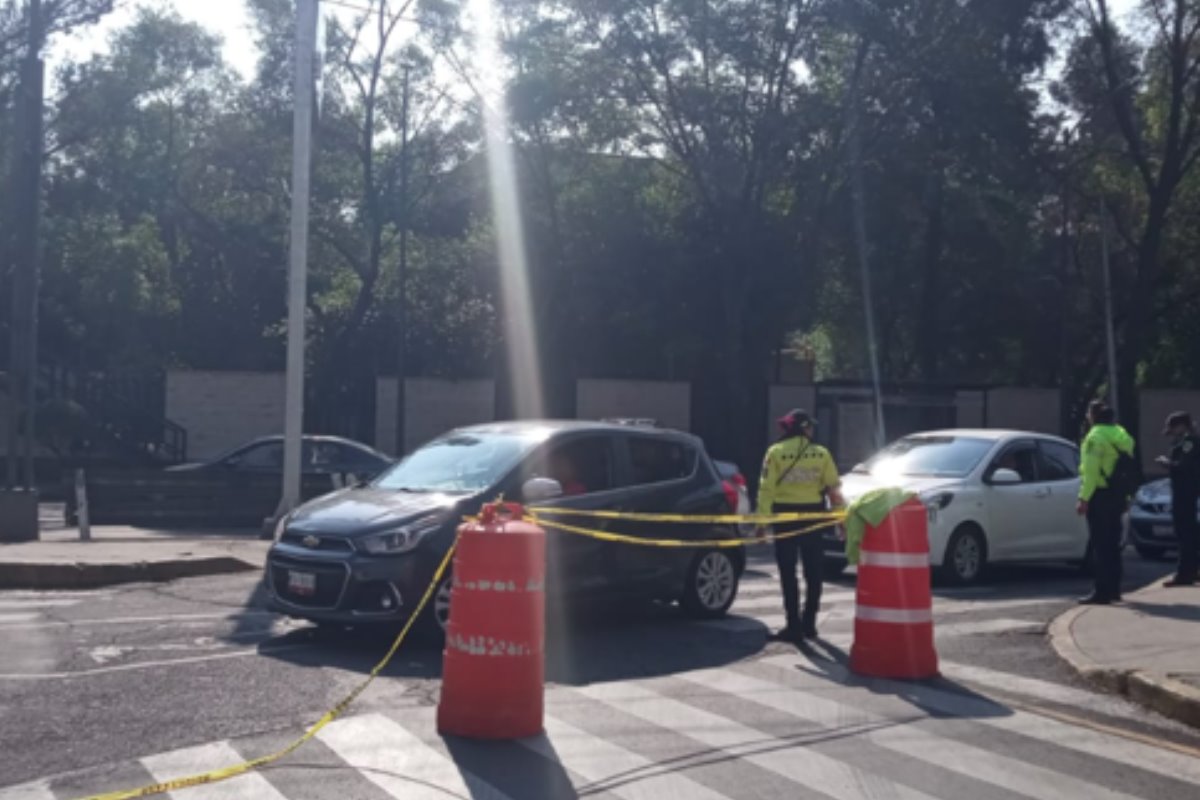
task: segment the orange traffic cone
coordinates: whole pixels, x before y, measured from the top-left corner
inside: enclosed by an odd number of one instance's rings
[[[851,669],[859,675],[888,678],[920,679],[938,676],[938,660],[934,645],[927,520],[927,510],[920,501],[911,499],[893,510],[879,526],[866,528],[858,568],[854,638],[850,659]]]
[[[541,528],[521,520],[524,510],[517,504],[486,505],[478,521],[461,526],[452,569],[453,580],[449,621],[444,652],[443,681],[437,716],[439,733],[482,739],[515,739],[537,735],[543,731],[544,691],[544,612],[545,534]]]

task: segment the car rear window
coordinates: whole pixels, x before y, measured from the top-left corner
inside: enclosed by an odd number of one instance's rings
[[[695,449],[679,442],[636,437],[629,440],[629,449],[633,470],[633,479],[636,484],[658,483],[687,478],[694,473],[697,457]]]

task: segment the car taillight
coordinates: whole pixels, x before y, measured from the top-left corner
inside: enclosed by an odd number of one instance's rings
[[[723,481],[722,484],[728,506],[732,512],[736,513],[738,508],[739,492],[737,486],[733,483],[729,481]]]
[[[737,473],[732,477],[732,481],[738,486],[744,489],[748,485],[744,477],[741,473]]]

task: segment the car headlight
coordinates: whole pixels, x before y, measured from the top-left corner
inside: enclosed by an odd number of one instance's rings
[[[1135,495],[1135,502],[1142,504],[1149,505],[1154,503],[1157,495],[1146,488],[1142,488],[1137,491]]]
[[[426,536],[439,528],[443,520],[442,516],[434,516],[391,530],[365,536],[358,540],[357,544],[363,551],[372,554],[397,554],[409,552],[415,549]]]
[[[952,492],[940,492],[935,494],[925,495],[921,498],[927,509],[929,525],[937,522],[939,511],[946,508],[951,502],[954,496]]]
[[[294,512],[290,512],[280,517],[276,523],[273,535],[274,541],[278,542],[285,532]]]

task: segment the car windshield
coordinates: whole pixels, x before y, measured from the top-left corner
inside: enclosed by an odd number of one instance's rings
[[[468,493],[484,490],[495,484],[537,443],[534,439],[513,435],[456,433],[436,440],[422,447],[397,464],[380,475],[372,484],[379,488],[406,491]]]
[[[891,477],[908,476],[964,477],[974,469],[991,449],[994,443],[986,439],[951,436],[921,436],[902,439],[884,448],[864,463],[855,467],[852,472],[886,478]]]

